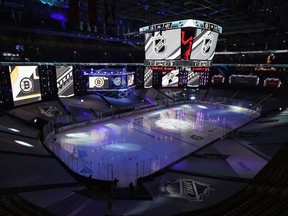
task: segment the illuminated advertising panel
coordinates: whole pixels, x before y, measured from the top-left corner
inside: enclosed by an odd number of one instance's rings
[[[179,83],[179,69],[174,69],[176,70],[167,71],[163,71],[162,74],[162,79],[161,86],[164,87],[177,87],[179,86],[178,81]]]
[[[63,98],[64,97],[70,97],[74,96],[74,90],[73,71],[73,66],[56,66],[57,87],[58,89],[58,96]]]
[[[88,87],[89,89],[87,90],[92,89],[100,89],[107,88],[108,90],[109,86],[109,78],[106,76],[89,76],[88,83],[89,81]]]
[[[126,76],[124,75],[118,75],[116,76],[111,76],[110,79],[110,83],[112,88],[114,89],[118,89],[127,88],[127,83]]]
[[[134,74],[129,74],[131,75],[127,75],[127,82],[128,86],[130,86],[134,85]]]
[[[144,88],[152,88],[152,83],[153,85],[152,81],[153,75],[153,70],[151,68],[147,67],[146,66],[144,73]]]
[[[198,72],[194,72],[193,70],[189,70],[191,71],[188,71],[188,78],[187,87],[199,87],[200,73]]]
[[[192,46],[195,33],[196,29],[194,28],[183,28],[185,29],[181,29],[181,60],[190,60],[192,50]]]
[[[38,66],[9,66],[10,77],[11,81],[12,88],[12,92],[14,104],[15,106],[34,102],[41,101],[40,83],[39,79],[39,75]]]

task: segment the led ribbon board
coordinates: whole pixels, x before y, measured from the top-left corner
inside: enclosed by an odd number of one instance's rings
[[[142,27],[139,29],[139,33],[151,33],[157,31],[162,31],[175,29],[179,29],[187,27],[189,27],[206,30],[212,31],[218,33],[222,34],[222,27],[213,23],[197,20],[187,19],[189,20],[181,20],[177,21],[169,22],[162,23],[149,26]]]

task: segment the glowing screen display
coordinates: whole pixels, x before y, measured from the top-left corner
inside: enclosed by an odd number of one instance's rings
[[[148,67],[146,67],[144,73],[144,88],[152,88],[152,84],[153,70]]]
[[[128,86],[130,86],[134,85],[134,74],[129,74],[131,75],[127,75],[127,82]]]
[[[116,76],[114,76],[110,77],[110,83],[112,88],[117,89],[126,88],[127,86],[126,76],[118,75]]]
[[[64,97],[70,97],[74,96],[74,90],[73,71],[73,67],[71,66],[56,66],[57,85],[58,91],[58,96],[63,98]]]
[[[213,31],[203,29],[199,29],[190,27],[185,28],[161,31],[156,31],[152,33],[145,33],[145,58],[148,60],[195,60],[204,61],[213,59],[217,43],[218,37],[218,33]]]
[[[218,33],[210,31],[200,29],[196,29],[193,41],[192,50],[191,54],[190,55],[190,59],[197,60],[212,60],[214,56],[218,38]]]
[[[181,51],[181,44],[180,35],[181,30],[179,29],[175,29],[173,30],[165,31],[161,32],[147,33],[145,35],[145,58],[148,59],[180,59]]]
[[[187,87],[197,87],[199,86],[200,74],[199,72],[195,72],[191,70],[189,71],[188,72],[188,78]]]
[[[12,88],[12,92],[14,104],[15,106],[34,102],[41,101],[41,97],[40,86],[39,77],[38,66],[9,66],[10,77],[11,81]]]
[[[195,29],[193,28],[186,28],[181,30],[181,60],[189,60],[191,55],[192,49],[193,40],[195,32]]]
[[[105,88],[109,88],[109,78],[105,76],[90,76],[89,79],[89,86],[88,84],[89,89],[93,89],[98,88],[98,89]]]
[[[176,70],[162,72],[162,87],[178,87],[179,75],[179,69],[174,69]]]

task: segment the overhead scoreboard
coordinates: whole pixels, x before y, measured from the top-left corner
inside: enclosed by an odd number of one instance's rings
[[[189,20],[182,20],[157,24],[140,28],[139,32],[145,35],[145,65],[150,66],[184,66],[198,67],[201,66],[210,66],[214,55],[219,33],[222,33],[222,27],[213,23],[197,20],[187,19]]]
[[[145,67],[144,76],[144,87],[146,88],[155,87],[156,83],[158,83],[158,87],[194,87],[205,85],[208,80],[208,75],[209,70],[198,70],[202,67],[207,68],[211,66],[215,51],[219,34],[222,33],[222,27],[216,24],[198,20],[186,19],[188,20],[183,20],[161,23],[143,27],[139,29],[140,33],[145,34],[145,59],[144,63]]]

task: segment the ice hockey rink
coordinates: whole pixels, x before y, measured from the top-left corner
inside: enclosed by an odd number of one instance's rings
[[[97,179],[110,180],[117,178],[119,187],[127,187],[130,182],[134,182],[137,178],[146,176],[155,172],[167,166],[189,154],[201,149],[214,141],[225,137],[226,134],[236,129],[258,117],[258,113],[248,109],[232,106],[226,106],[211,104],[183,104],[167,108],[139,114],[122,117],[118,117],[94,124],[77,127],[57,133],[54,137],[50,137],[46,143],[50,149],[72,169],[80,174]]]

